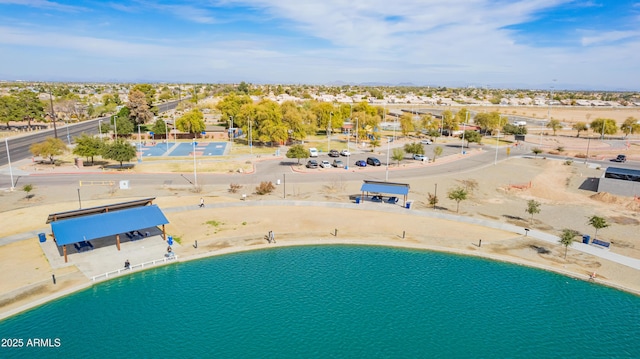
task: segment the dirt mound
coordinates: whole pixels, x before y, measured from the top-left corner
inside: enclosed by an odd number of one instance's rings
[[[589,197],[590,198],[604,203],[611,204],[619,204],[623,207],[629,210],[636,211],[640,211],[640,201],[627,197],[618,196],[605,192],[600,192]]]

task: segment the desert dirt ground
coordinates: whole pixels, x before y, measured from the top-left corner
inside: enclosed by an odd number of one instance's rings
[[[85,189],[86,207],[150,196],[157,197],[156,202],[164,211],[170,222],[166,231],[181,243],[174,249],[180,260],[273,246],[340,243],[408,247],[473,255],[547,269],[585,280],[594,272],[598,273],[598,282],[640,294],[640,275],[633,269],[573,250],[570,246],[564,259],[565,247],[542,242],[516,233],[442,219],[420,217],[413,214],[428,211],[456,214],[456,203],[446,197],[446,192],[456,186],[466,186],[471,192],[470,199],[460,202],[458,215],[527,227],[557,235],[566,227],[593,236],[594,229],[587,224],[589,216],[603,216],[612,225],[599,231],[598,238],[612,242],[612,252],[640,259],[640,237],[636,234],[640,221],[640,202],[634,199],[578,189],[584,182],[601,175],[603,170],[577,161],[568,164],[563,161],[547,159],[542,155],[537,158],[512,157],[493,166],[453,174],[403,179],[401,171],[391,168],[393,180],[411,184],[409,199],[413,201],[411,210],[388,211],[389,204],[367,202],[359,208],[341,208],[341,204],[353,203],[351,197],[358,194],[361,183],[341,176],[331,183],[307,183],[288,186],[286,203],[279,187],[271,194],[260,196],[252,192],[256,184],[246,186],[240,193],[249,193],[245,201],[236,193],[229,193],[229,185],[204,185],[201,192],[195,194],[190,187],[164,187],[121,190],[98,186]],[[0,315],[90,286],[89,275],[71,260],[66,266],[54,265],[35,236],[0,246]],[[43,228],[48,214],[77,208],[77,202],[67,200],[58,193],[44,188],[34,190],[34,198],[26,199],[23,191],[0,193],[0,238]],[[562,145],[567,156],[585,151],[580,140],[563,136],[546,136],[542,138],[548,152]],[[592,141],[591,157],[605,158],[616,152],[603,143]],[[526,202],[531,199],[541,202],[541,212],[531,217],[525,212]],[[435,210],[428,204],[427,197],[437,187],[440,200]],[[634,145],[625,150],[630,158],[640,159],[640,149]],[[277,234],[277,244],[268,244],[263,237],[271,229]],[[204,197],[207,205],[203,210],[196,206],[200,197]],[[119,261],[113,263],[113,270],[122,266]],[[329,203],[333,206],[314,205],[314,202]],[[55,286],[51,280],[53,273],[57,279]],[[529,147],[539,145],[535,138]],[[234,176],[243,175],[229,174],[231,184]]]

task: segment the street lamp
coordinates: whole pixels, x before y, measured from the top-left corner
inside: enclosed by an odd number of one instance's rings
[[[193,147],[193,157],[194,175],[194,179],[195,187],[197,187],[198,186],[197,181],[197,172],[196,167],[197,169],[196,162],[196,149],[197,143],[194,138],[192,143]]]
[[[385,181],[388,181],[389,162],[389,161],[390,143],[391,141],[388,137],[387,139],[388,147],[387,151],[386,168]]]
[[[138,129],[138,145],[139,161],[142,161],[142,153],[141,148],[142,146],[141,141],[141,137],[140,124],[137,125]]]
[[[8,138],[5,138],[5,144],[7,156],[8,163],[9,167],[11,184],[10,187],[10,191],[13,191],[14,189],[14,182],[12,168],[9,151],[8,142]]]
[[[168,145],[169,141],[168,136],[168,126],[166,122],[166,121],[164,122],[165,126],[165,135],[166,151],[168,152],[169,147]]]
[[[249,119],[249,138],[250,154],[252,154],[252,121],[253,120]]]
[[[466,122],[468,121],[468,117],[469,113],[468,110],[467,110],[465,118],[465,122],[463,122],[463,130],[462,139],[461,154],[464,154],[464,144],[465,136]]]
[[[230,116],[230,121],[229,136],[229,140],[233,142],[234,137],[233,124],[233,116]]]
[[[101,130],[101,124],[102,120],[99,120],[99,131],[100,139],[101,139],[103,138]]]
[[[498,151],[498,146],[500,135],[500,128],[502,120],[502,115],[500,115],[500,118],[498,126],[498,134],[496,140],[496,147],[495,156],[494,165],[497,165]]]
[[[117,120],[118,116],[116,115],[114,115],[114,126],[115,140],[117,140]]]
[[[330,120],[327,125],[327,135],[328,147],[327,151],[330,151],[330,137],[329,130],[331,125],[332,119],[332,112],[330,112]]]
[[[67,136],[68,144],[71,145],[70,139],[69,126],[68,122],[65,119],[65,123],[67,131]]]
[[[356,117],[356,129],[355,133],[356,141],[356,150],[358,147],[358,130],[359,126],[358,117]]]

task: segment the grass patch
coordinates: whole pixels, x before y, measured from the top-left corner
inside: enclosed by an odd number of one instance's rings
[[[211,220],[204,223],[206,223],[207,224],[214,227],[217,227],[223,224],[222,222],[219,222],[215,220]]]

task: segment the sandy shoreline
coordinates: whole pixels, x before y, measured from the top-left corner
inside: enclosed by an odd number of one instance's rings
[[[190,235],[175,247],[179,263],[208,257],[248,251],[293,246],[318,245],[368,245],[442,252],[483,258],[551,271],[577,279],[588,280],[596,265],[599,276],[595,282],[640,295],[640,279],[636,271],[622,265],[603,260],[569,248],[567,260],[562,257],[564,248],[512,232],[467,223],[462,224],[440,219],[427,218],[416,221],[416,216],[403,213],[381,213],[374,208],[356,209],[346,209],[323,207],[272,206],[264,203],[254,207],[226,208],[222,216],[216,208],[167,213],[172,223],[171,233],[179,233],[186,228],[201,227],[199,231],[190,231]],[[0,319],[15,315],[45,303],[90,287],[101,282],[92,282],[89,275],[76,272],[73,265],[51,270],[58,273],[57,284],[43,284],[41,290],[31,291],[22,286],[0,296],[1,304]],[[354,224],[357,218],[362,218],[363,214],[376,218],[387,218],[390,224],[378,226],[374,232],[366,227],[372,223]],[[305,219],[296,224],[279,224],[265,214],[275,212],[282,216],[297,216]],[[216,217],[220,224],[216,233],[212,233],[208,226],[195,226],[198,222],[203,225],[209,217]],[[353,225],[348,229],[341,227],[335,237],[332,215]],[[265,227],[275,230],[277,243],[269,244],[263,239]],[[245,215],[260,218],[250,227],[244,229]],[[551,251],[549,255],[540,255],[534,248],[544,247]],[[8,301],[7,296],[16,295],[14,301]],[[482,246],[478,247],[478,238],[482,238]],[[114,270],[121,264],[112,262]],[[303,231],[301,227],[309,227],[314,229]],[[191,243],[198,240],[198,249]],[[20,277],[14,279],[20,286]],[[133,253],[121,253],[130,257]],[[313,216],[320,220],[309,220]],[[113,252],[114,248],[104,248]],[[455,232],[450,228],[455,225]]]

